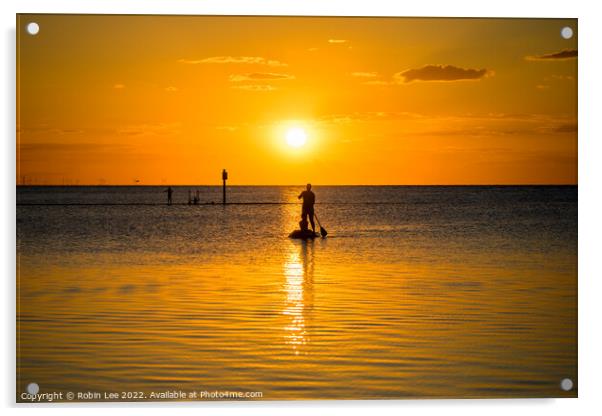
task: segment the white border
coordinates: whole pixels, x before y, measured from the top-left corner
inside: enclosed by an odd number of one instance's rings
[[[261,15],[333,15],[356,16],[458,16],[480,17],[487,16],[510,17],[577,17],[578,11],[582,9],[577,0],[572,2],[553,0],[539,2],[519,0],[507,0],[497,3],[468,0],[445,1],[439,0],[421,0],[416,2],[383,0],[360,1],[356,0],[305,0],[301,1],[289,0],[146,0],[142,1],[130,0],[92,0],[80,1],[56,0],[51,2],[36,0],[20,0],[18,4],[18,11],[22,13],[40,13],[44,12],[63,13],[173,14],[238,14]]]
[[[601,250],[598,244],[602,212],[600,193],[602,186],[600,142],[602,138],[601,116],[602,108],[600,41],[602,37],[602,17],[594,0],[547,1],[503,0],[497,2],[468,0],[422,0],[418,1],[384,0],[81,0],[27,0],[10,2],[0,1],[3,41],[2,63],[0,67],[5,94],[0,102],[3,131],[0,176],[2,187],[1,221],[2,243],[0,263],[4,266],[3,283],[3,340],[1,344],[4,374],[0,379],[0,404],[8,408],[8,414],[18,411],[23,415],[39,411],[49,415],[81,414],[82,408],[71,405],[15,408],[14,320],[15,265],[15,13],[198,14],[401,16],[548,17],[579,17],[579,311],[579,399],[535,400],[476,400],[328,402],[196,403],[128,404],[85,405],[85,412],[93,414],[131,414],[132,410],[151,415],[164,415],[168,408],[176,407],[176,411],[191,414],[296,414],[345,412],[354,415],[373,410],[381,414],[422,414],[471,415],[544,414],[549,415],[594,414],[600,410],[598,390],[601,370],[599,353],[602,349],[600,330],[602,275],[597,259]]]

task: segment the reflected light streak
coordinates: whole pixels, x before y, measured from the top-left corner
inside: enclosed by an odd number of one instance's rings
[[[285,300],[285,305],[282,313],[289,317],[288,324],[284,327],[286,344],[290,345],[295,355],[304,354],[303,347],[309,343],[309,339],[308,332],[306,328],[306,311],[312,307],[311,297],[313,274],[313,243],[301,242],[300,250],[295,244],[289,254],[288,259],[284,264],[284,274],[285,280],[284,284]],[[312,251],[308,260],[308,246],[310,246]]]

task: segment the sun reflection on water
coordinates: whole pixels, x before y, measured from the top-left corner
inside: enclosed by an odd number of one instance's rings
[[[282,313],[289,317],[288,324],[284,327],[286,344],[290,345],[294,354],[297,355],[307,353],[304,347],[309,344],[310,340],[307,328],[307,313],[313,306],[313,272],[314,268],[313,251],[313,241],[308,242],[302,241],[297,244],[292,245],[287,261],[284,264],[284,274],[285,280],[284,284],[285,300],[285,305]]]

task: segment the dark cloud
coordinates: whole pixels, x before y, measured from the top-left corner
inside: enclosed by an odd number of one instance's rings
[[[578,54],[578,50],[566,50],[561,50],[563,51],[548,54],[529,56],[525,57],[525,59],[534,61],[559,60],[565,60],[570,59],[577,58]]]
[[[542,127],[538,129],[538,132],[545,134],[557,134],[578,133],[578,126],[577,122],[569,122],[567,123],[561,123],[557,124],[551,123]]]
[[[407,83],[415,81],[448,81],[473,80],[477,80],[491,74],[491,71],[484,69],[467,69],[458,67],[451,65],[427,65],[423,67],[411,69],[395,74],[394,76],[397,81]]]
[[[555,130],[555,132],[560,133],[577,133],[578,131],[578,127],[576,123],[572,124],[566,124],[558,126]]]

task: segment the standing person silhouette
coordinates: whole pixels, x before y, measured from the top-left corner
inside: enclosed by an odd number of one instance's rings
[[[305,223],[305,227],[302,225],[302,229],[307,227],[307,217],[309,217],[309,221],[311,225],[313,231],[315,234],[314,210],[315,198],[315,194],[311,191],[312,185],[308,183],[306,186],[306,190],[300,193],[297,199],[303,199],[302,210],[301,218],[302,218],[301,224]]]
[[[171,187],[168,187],[166,191],[163,192],[167,192],[167,204],[170,205],[172,204],[172,197],[173,191]]]

